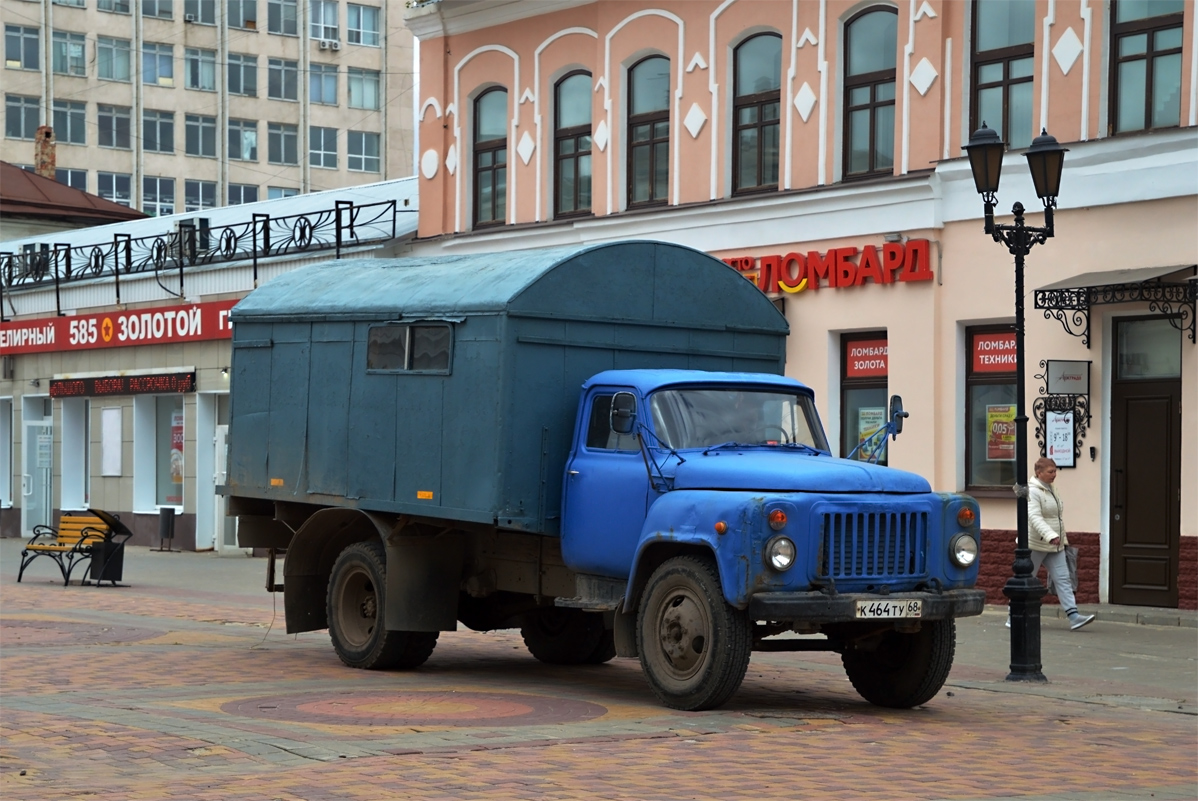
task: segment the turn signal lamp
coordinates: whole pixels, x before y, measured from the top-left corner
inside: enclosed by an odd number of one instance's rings
[[[787,517],[784,511],[780,509],[773,509],[768,516],[768,520],[770,528],[776,531],[780,530],[785,527],[787,521]]]
[[[715,532],[719,535],[724,535],[727,531],[728,527],[725,521],[719,521],[714,524],[714,528]]]
[[[971,507],[966,506],[961,508],[958,513],[957,518],[958,524],[962,527],[970,527],[976,522],[976,515],[974,511]]]

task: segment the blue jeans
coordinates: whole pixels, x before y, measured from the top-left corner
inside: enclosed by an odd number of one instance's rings
[[[1064,551],[1054,552],[1047,552],[1032,550],[1033,575],[1039,574],[1040,566],[1044,565],[1052,577],[1055,592],[1061,606],[1069,615],[1077,612],[1074,593],[1070,579],[1066,557]]]

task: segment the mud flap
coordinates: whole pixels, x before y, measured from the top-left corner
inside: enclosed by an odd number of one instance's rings
[[[460,534],[450,532],[436,536],[397,534],[386,540],[387,561],[385,618],[387,630],[421,632],[456,631],[459,588],[461,580],[464,548]]]
[[[623,600],[614,614],[613,627],[613,637],[617,656],[635,658],[639,656],[636,638],[636,615],[632,613],[625,613],[623,609]]]

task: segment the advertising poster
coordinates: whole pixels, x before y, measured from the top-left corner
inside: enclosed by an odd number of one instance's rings
[[[858,410],[858,441],[860,448],[857,453],[857,459],[867,461],[871,459],[876,449],[879,451],[878,461],[885,459],[886,437],[878,437],[868,444],[864,444],[868,438],[875,434],[886,422],[886,407],[863,407]]]
[[[1016,408],[1014,404],[986,405],[987,437],[987,461],[1015,461],[1015,424]]]
[[[183,462],[183,413],[181,409],[172,413],[171,422],[171,440],[170,467],[171,481],[174,486],[171,492],[167,497],[166,502],[172,504],[182,504]]]
[[[1054,461],[1058,467],[1074,467],[1074,449],[1073,436],[1074,430],[1073,411],[1060,413],[1054,412],[1048,412],[1046,416],[1046,456]]]

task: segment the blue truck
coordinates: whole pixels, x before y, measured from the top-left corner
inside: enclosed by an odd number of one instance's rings
[[[365,669],[416,668],[430,657],[441,631],[519,628],[531,655],[549,664],[596,665],[617,657],[638,657],[653,693],[667,706],[690,711],[725,704],[743,681],[752,651],[837,651],[854,688],[873,704],[903,709],[927,702],[941,689],[953,662],[956,618],[982,612],[985,593],[975,589],[981,532],[976,501],[966,495],[937,493],[920,476],[861,460],[832,457],[811,390],[783,374],[788,324],[771,301],[726,264],[690,248],[654,242],[620,242],[489,254],[330,261],[297,268],[261,286],[235,306],[227,486],[241,546],[269,549],[267,588],[283,592],[287,632],[326,629],[343,663]],[[890,431],[901,429],[901,401],[893,399]],[[283,555],[283,581],[275,582],[276,556]]]

